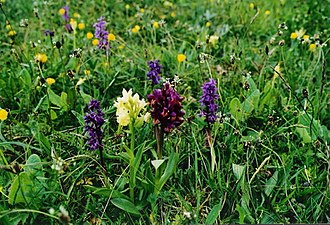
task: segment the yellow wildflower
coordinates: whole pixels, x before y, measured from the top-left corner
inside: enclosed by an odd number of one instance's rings
[[[177,57],[178,62],[182,62],[186,60],[186,56],[183,54],[178,54]]]
[[[88,76],[89,74],[90,76],[91,71],[89,70],[84,70],[84,74]]]
[[[296,39],[298,36],[298,34],[294,32],[292,34],[291,32],[290,38],[292,39]]]
[[[77,21],[75,19],[71,18],[70,21],[70,25],[71,25],[73,30],[76,30],[77,26]]]
[[[218,40],[219,40],[219,36],[213,35],[212,34],[209,38],[209,43],[211,43],[213,45],[217,44]]]
[[[76,12],[73,14],[73,17],[78,18],[80,18],[80,14]]]
[[[317,44],[313,43],[309,45],[309,50],[311,51],[315,51],[316,47],[316,45]]]
[[[92,41],[92,45],[97,46],[99,44],[99,40],[97,39],[95,39]]]
[[[265,15],[270,15],[271,11],[270,13],[270,10],[266,10],[265,13]]]
[[[85,24],[83,23],[79,23],[78,25],[78,29],[81,30],[83,30],[85,28]]]
[[[309,35],[303,35],[303,38],[305,41],[309,39]]]
[[[119,45],[118,48],[119,49],[121,50],[125,47],[123,45]]]
[[[173,7],[173,3],[169,2],[170,1],[166,1],[163,3],[164,7]]]
[[[109,41],[113,41],[117,39],[116,38],[114,34],[110,33],[109,35],[108,33],[108,39]]]
[[[50,85],[54,84],[55,83],[55,79],[51,78],[47,78],[46,81],[47,84]]]
[[[59,11],[60,16],[61,15],[64,15],[65,13],[65,9],[61,8]]]
[[[275,66],[274,70],[275,69],[273,76],[274,79],[278,77],[280,73],[281,76],[281,72],[280,63],[279,63]]]
[[[45,54],[39,53],[35,56],[35,60],[39,62],[44,63],[48,60],[48,58]]]
[[[209,21],[205,24],[206,27],[210,27],[212,23]]]
[[[92,34],[94,33],[88,32],[86,35],[87,39],[92,39],[94,35]]]
[[[170,16],[173,18],[177,17],[176,16],[176,13],[175,12],[171,12]]]
[[[158,29],[159,28],[159,24],[156,20],[154,23],[153,21],[153,28]]]
[[[251,8],[249,9],[254,9],[254,5],[255,7],[254,3],[250,3],[249,7]]]
[[[11,30],[12,28],[10,24],[7,24],[6,27],[7,30]]]
[[[141,13],[144,13],[145,11],[142,7],[140,10]]]
[[[136,25],[133,29],[132,27],[132,32],[135,33],[136,33],[140,30],[140,26],[138,25]]]
[[[12,30],[8,32],[8,36],[12,36],[16,35],[16,31]]]
[[[76,87],[83,84],[85,82],[86,78],[79,78],[78,82],[76,83]]]
[[[120,126],[127,126],[131,121],[137,122],[140,126],[141,124],[141,120],[142,118],[142,123],[145,115],[140,115],[142,111],[144,111],[145,108],[147,104],[144,99],[140,100],[138,94],[136,94],[132,95],[132,91],[131,89],[127,92],[124,88],[122,92],[123,97],[118,97],[117,100],[114,105],[117,109],[116,111],[117,121]]]
[[[4,109],[0,109],[0,120],[2,121],[6,120],[8,116],[8,112]]]
[[[130,5],[128,4],[127,5],[126,3],[125,8],[127,11],[130,7]]]

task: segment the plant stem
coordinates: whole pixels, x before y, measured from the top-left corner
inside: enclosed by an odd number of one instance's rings
[[[99,146],[100,161],[101,166],[104,172],[106,172],[106,168],[104,163],[103,152],[103,147],[102,144],[100,148]]]
[[[206,137],[208,142],[209,148],[210,146],[211,160],[211,171],[213,174],[216,164],[216,158],[214,149],[212,141],[212,138],[211,127],[208,123],[208,126],[206,130]]]
[[[131,138],[130,143],[130,150],[131,150],[129,170],[130,172],[129,186],[130,190],[130,197],[132,202],[134,203],[134,196],[135,180],[134,165],[134,155],[135,139],[134,124],[131,120],[131,122],[129,125]]]
[[[158,159],[161,159],[162,157],[162,152],[164,141],[164,133],[161,128],[160,130],[158,125],[155,125],[155,133],[157,144],[157,155]]]

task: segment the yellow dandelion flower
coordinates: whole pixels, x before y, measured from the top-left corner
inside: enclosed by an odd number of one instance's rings
[[[16,35],[16,31],[12,30],[8,32],[8,36],[12,36]]]
[[[108,40],[111,41],[112,41],[116,40],[116,36],[114,34],[110,33],[108,36]]]
[[[85,24],[83,23],[79,23],[78,25],[78,29],[81,30],[83,30],[85,28]]]
[[[55,83],[55,79],[51,78],[47,78],[46,81],[47,84],[50,85],[54,84]]]
[[[64,15],[66,11],[64,11],[66,10],[62,8],[58,11],[60,15]]]
[[[290,38],[292,39],[296,39],[298,36],[298,34],[294,32],[292,34],[291,32]]]
[[[90,32],[89,31],[86,35],[87,39],[92,39],[94,35]]]
[[[311,51],[315,51],[316,47],[316,45],[317,44],[313,43],[309,45],[309,50]]]
[[[153,21],[153,28],[158,29],[159,28],[159,24],[156,20],[154,23]]]
[[[265,13],[265,15],[270,15],[271,14],[270,10],[266,10]]]
[[[8,116],[8,112],[4,109],[0,109],[0,120],[2,121],[6,120]]]
[[[11,30],[12,28],[10,24],[7,24],[6,27],[7,30]]]
[[[254,3],[250,3],[249,7],[251,8],[249,9],[254,9],[255,6]]]
[[[206,27],[210,27],[212,23],[209,21],[205,24]]]
[[[48,58],[45,54],[39,53],[35,56],[35,60],[39,62],[44,63],[48,60]]]
[[[138,26],[137,24],[133,29],[132,27],[132,32],[135,33],[139,32],[140,28],[139,24]]]
[[[144,13],[145,11],[142,7],[140,10],[141,13]]]
[[[92,45],[97,46],[99,44],[99,40],[97,39],[93,39],[92,44]]]
[[[186,60],[186,56],[183,54],[178,54],[177,57],[178,62],[182,62]]]

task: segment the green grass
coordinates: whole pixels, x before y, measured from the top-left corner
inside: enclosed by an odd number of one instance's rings
[[[9,112],[8,118],[0,121],[0,224],[212,224],[235,223],[330,223],[330,174],[329,51],[329,1],[236,1],[232,0],[186,1],[93,1],[89,3],[82,1],[70,1],[69,16],[86,27],[70,33],[63,28],[66,23],[58,11],[65,5],[65,1],[16,1],[1,2],[1,23],[0,108]],[[147,62],[156,58],[162,66],[162,81],[171,80],[176,91],[183,97],[184,122],[165,137],[162,158],[157,158],[157,146],[152,119],[140,126],[118,127],[115,104],[123,89],[130,89],[144,99],[161,85],[152,86],[146,75],[149,70]],[[84,129],[84,119],[90,99],[99,99],[106,121],[102,127],[103,133],[105,171],[100,163],[99,150],[91,151],[87,143],[89,138]],[[212,77],[217,83],[219,112],[217,121],[211,127],[200,115],[201,85]],[[93,25],[101,15],[105,17],[107,31],[117,36],[108,51],[98,49],[86,36],[87,32],[95,32]],[[309,37],[304,40],[302,36],[295,39],[290,38],[291,34],[302,29]],[[48,60],[41,65],[34,58],[39,53],[45,54]],[[206,135],[207,129],[211,129],[213,154]],[[185,62],[177,62],[177,54],[185,54]],[[44,36],[44,30],[55,31],[54,37]],[[80,56],[70,57],[78,47],[82,50]],[[55,78],[55,84],[47,85],[46,78]],[[136,34],[131,31],[137,24],[141,28]],[[212,171],[212,157],[217,160]],[[159,23],[159,28],[152,27],[155,21]],[[155,163],[162,163],[156,170]],[[218,39],[210,41],[212,35]],[[76,12],[81,17],[73,17]],[[152,110],[148,105],[146,111]]]

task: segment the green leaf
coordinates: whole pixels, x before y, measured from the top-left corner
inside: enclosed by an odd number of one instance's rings
[[[28,159],[26,163],[23,168],[26,173],[29,174],[36,174],[42,172],[42,166],[41,161],[39,156],[35,154],[32,154]]]
[[[62,107],[62,102],[61,97],[57,95],[49,88],[47,90],[49,97],[50,102],[55,105],[59,107]]]
[[[258,90],[256,90],[250,94],[245,100],[242,105],[243,111],[250,114],[253,110],[258,108],[259,101],[260,97],[260,91]]]
[[[55,111],[51,109],[50,112],[50,116],[51,120],[55,120],[57,117],[57,115]]]
[[[19,76],[23,83],[28,89],[32,87],[32,82],[31,77],[28,71],[29,70],[24,69],[20,72]]]
[[[75,111],[71,110],[72,114],[76,117],[79,122],[79,124],[83,126],[85,124],[84,120],[84,116]]]
[[[63,92],[61,94],[61,104],[63,108],[64,111],[67,111],[68,107],[67,100],[67,93]]]
[[[30,177],[27,172],[23,172],[19,174],[19,175],[15,177],[10,189],[8,200],[9,204],[25,203],[28,204],[33,200],[33,186],[34,186],[33,182],[30,178]]]
[[[127,199],[126,195],[125,195],[118,191],[114,189],[110,188],[98,188],[91,186],[85,185],[85,187],[92,189],[93,187],[93,194],[110,198],[125,198]]]
[[[233,163],[232,166],[233,171],[234,175],[238,181],[239,180],[240,180],[244,173],[245,166],[238,165]]]
[[[237,121],[238,123],[238,121],[242,121],[243,119],[243,114],[241,104],[238,98],[233,98],[230,103],[229,106],[230,112]]]
[[[179,160],[179,154],[173,151],[170,156],[168,160],[167,165],[164,172],[160,178],[159,181],[156,182],[155,187],[155,194],[158,195],[163,186],[170,177],[175,171]]]
[[[218,204],[214,206],[213,207],[207,217],[205,223],[208,224],[214,224],[217,219],[218,217],[219,219],[221,209],[221,205],[222,199],[221,199],[219,204]]]
[[[81,91],[79,92],[83,99],[86,104],[89,103],[92,98],[93,97],[89,95],[84,93],[85,92]]]
[[[67,111],[68,107],[66,100],[67,98],[67,94],[64,92],[61,93],[61,96],[58,95],[54,93],[51,89],[52,88],[48,88],[47,90],[49,98],[49,101],[53,104],[61,108],[65,111]]]
[[[115,198],[111,200],[111,203],[117,207],[131,214],[138,215],[140,215],[140,213],[132,202],[126,199],[122,198]]]

